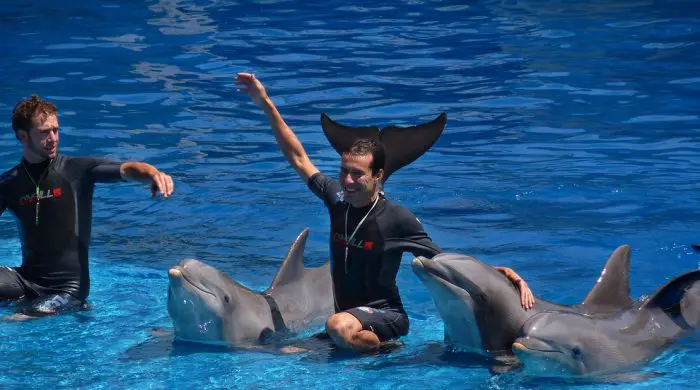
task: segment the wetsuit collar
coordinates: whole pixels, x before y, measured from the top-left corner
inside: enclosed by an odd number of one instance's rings
[[[347,203],[352,212],[366,212],[375,204],[375,200],[377,204],[378,203],[384,198],[384,194],[383,191],[380,191],[375,199],[371,200],[368,204],[365,205],[360,207],[356,207],[349,203]]]
[[[37,163],[31,163],[23,157],[21,160],[21,164],[23,164],[32,177],[33,180],[37,180],[46,170],[53,161],[53,159],[47,159]]]

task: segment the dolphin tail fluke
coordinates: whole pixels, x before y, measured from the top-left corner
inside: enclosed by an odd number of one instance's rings
[[[694,270],[681,275],[670,281],[656,291],[644,304],[640,306],[639,310],[650,309],[655,307],[664,311],[678,323],[682,327],[687,327],[696,328],[700,326],[700,282],[700,270]]]
[[[331,145],[336,150],[337,154],[341,154],[352,146],[356,139],[365,138],[379,138],[380,128],[372,126],[366,127],[352,127],[346,126],[334,121],[326,114],[322,112],[321,117],[321,124],[326,137]]]
[[[446,113],[443,113],[432,121],[418,125],[407,127],[389,126],[383,129],[380,135],[380,140],[384,146],[386,154],[385,172],[383,180],[386,181],[391,174],[414,161],[421,156],[435,144],[445,128],[447,117]]]
[[[621,308],[632,306],[632,301],[629,295],[630,291],[629,282],[630,254],[630,249],[629,245],[622,245],[615,250],[609,258],[597,282],[586,297],[583,303],[585,305],[594,305]]]
[[[386,153],[386,158],[383,182],[387,179],[392,173],[416,160],[435,144],[442,133],[446,124],[447,116],[444,112],[432,121],[415,126],[401,127],[393,125],[384,128],[380,131],[378,127],[373,126],[365,127],[351,127],[340,124],[334,121],[324,113],[321,117],[322,126],[325,134],[333,148],[340,154],[346,151],[358,138],[378,138],[383,145]]]
[[[305,246],[309,233],[309,229],[305,228],[295,240],[276,275],[268,291],[280,286],[297,281],[302,277],[304,269],[304,264],[303,262]]]

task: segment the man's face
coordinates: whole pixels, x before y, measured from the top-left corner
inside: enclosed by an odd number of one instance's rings
[[[57,154],[59,138],[59,123],[56,115],[52,114],[43,116],[39,115],[34,118],[33,125],[21,140],[25,147],[25,153],[29,153],[33,160],[41,161],[55,158]]]
[[[380,182],[383,172],[380,170],[377,176],[373,176],[370,167],[373,158],[371,154],[363,155],[354,155],[346,153],[342,155],[341,164],[340,175],[339,179],[343,189],[344,197],[345,201],[355,207],[362,207],[371,203],[379,188]]]

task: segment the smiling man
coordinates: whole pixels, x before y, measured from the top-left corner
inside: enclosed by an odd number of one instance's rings
[[[173,179],[147,163],[135,162],[116,163],[105,159],[88,157],[69,157],[58,154],[59,138],[58,112],[55,105],[36,96],[18,102],[12,113],[12,126],[16,136],[23,146],[23,156],[20,163],[0,176],[0,214],[8,208],[17,218],[22,247],[22,265],[16,268],[0,267],[0,301],[20,300],[19,315],[10,319],[24,319],[78,310],[85,308],[90,286],[88,252],[91,232],[92,200],[95,183],[133,180],[151,183],[152,194],[159,192],[167,198],[173,191]]]
[[[409,321],[403,307],[396,282],[396,278],[403,252],[410,252],[416,256],[432,257],[442,251],[431,240],[416,217],[407,209],[387,200],[381,190],[384,176],[392,173],[385,171],[386,156],[384,148],[377,138],[358,139],[342,152],[339,180],[334,180],[320,172],[310,160],[298,138],[285,122],[258,79],[250,73],[238,73],[237,83],[265,113],[280,147],[289,163],[307,184],[313,193],[324,201],[331,219],[330,247],[336,312],[326,321],[326,331],[337,346],[358,351],[369,351],[378,348],[383,342],[401,337],[408,333]],[[510,268],[497,267],[521,288],[523,306],[531,307],[533,298],[527,284]]]

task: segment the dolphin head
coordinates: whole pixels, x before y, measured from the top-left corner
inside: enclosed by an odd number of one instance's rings
[[[412,263],[413,271],[425,285],[430,293],[443,320],[445,329],[445,342],[459,349],[481,352],[488,348],[488,342],[483,341],[479,326],[479,317],[490,315],[483,308],[504,305],[515,305],[514,310],[519,310],[519,300],[516,294],[505,278],[491,267],[473,258],[463,255],[443,253],[436,256],[431,259],[420,257],[415,258]],[[490,318],[482,318],[488,322]]]
[[[175,337],[181,340],[210,343],[233,343],[240,340],[259,337],[261,310],[256,309],[262,305],[258,302],[261,298],[251,291],[233,281],[222,272],[197,260],[187,258],[169,270],[168,311],[174,325]],[[246,312],[245,316],[235,314]]]
[[[625,364],[627,360],[618,347],[618,343],[607,336],[612,329],[605,329],[603,323],[579,313],[550,311],[536,314],[529,319],[522,327],[522,335],[513,344],[513,351],[524,364],[528,371],[549,376],[564,375],[581,375],[609,371],[613,368],[617,368]]]

